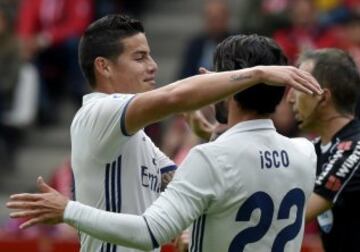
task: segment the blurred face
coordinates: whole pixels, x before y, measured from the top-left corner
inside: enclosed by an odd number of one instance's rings
[[[228,30],[229,20],[229,13],[227,8],[225,4],[223,3],[214,1],[209,3],[208,4],[205,9],[205,19],[206,27],[209,33],[210,34],[215,37],[219,34],[220,36]]]
[[[312,1],[313,0],[292,0],[294,1],[290,1],[290,15],[293,25],[298,26],[307,26],[312,25],[315,21],[316,12],[316,8]]]
[[[115,92],[122,92],[135,93],[148,91],[155,88],[155,77],[157,69],[157,65],[150,55],[150,49],[144,33],[139,33],[135,35],[124,39],[122,41],[124,49],[121,55],[115,60],[110,63],[112,69],[110,79]]]
[[[292,108],[295,118],[298,123],[298,127],[303,130],[311,130],[315,128],[315,124],[318,117],[318,106],[321,98],[317,96],[312,96],[301,92],[291,88],[287,95],[287,101],[291,104]],[[314,65],[313,61],[309,60],[302,63],[299,68],[306,71],[311,73],[313,69]]]

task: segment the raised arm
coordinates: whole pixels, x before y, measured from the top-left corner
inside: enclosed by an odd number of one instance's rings
[[[147,125],[175,113],[190,111],[221,100],[229,96],[259,83],[265,83],[270,85],[279,86],[289,85],[301,91],[308,93],[321,93],[320,87],[314,78],[308,73],[300,70],[294,67],[286,66],[258,66],[256,67],[232,71],[199,75],[184,79],[152,91],[139,94],[131,101],[127,109],[125,121],[125,126],[128,133],[133,133]]]

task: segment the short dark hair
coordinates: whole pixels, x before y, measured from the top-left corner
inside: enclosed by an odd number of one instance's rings
[[[79,44],[79,64],[84,76],[93,88],[95,84],[94,62],[97,57],[101,56],[112,60],[119,56],[123,51],[123,45],[121,42],[122,39],[132,36],[138,33],[144,33],[144,28],[140,21],[136,20],[124,15],[107,15],[97,20],[90,25],[85,32],[82,37]]]
[[[306,51],[301,54],[297,63],[302,63],[309,60],[312,60],[314,64],[312,74],[322,87],[330,89],[335,107],[338,112],[354,114],[357,100],[359,95],[360,85],[360,79],[358,70],[356,64],[349,54],[342,50],[333,48],[327,48],[310,51]]]
[[[261,65],[287,65],[287,59],[278,45],[270,38],[254,34],[249,35],[234,35],[226,39],[217,46],[214,56],[214,64],[216,71],[225,71],[246,68]],[[255,111],[261,115],[273,113],[284,95],[285,87],[280,87],[270,86],[260,82],[259,84],[235,94],[234,98],[243,109]]]

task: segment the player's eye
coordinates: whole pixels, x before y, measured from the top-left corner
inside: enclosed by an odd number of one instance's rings
[[[135,56],[135,60],[137,61],[141,61],[145,59],[146,55],[144,54],[139,54]]]

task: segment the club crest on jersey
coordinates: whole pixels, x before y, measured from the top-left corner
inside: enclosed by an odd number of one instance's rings
[[[345,142],[341,142],[337,145],[337,149],[340,150],[346,151],[351,149],[352,143],[352,141],[343,141]]]

